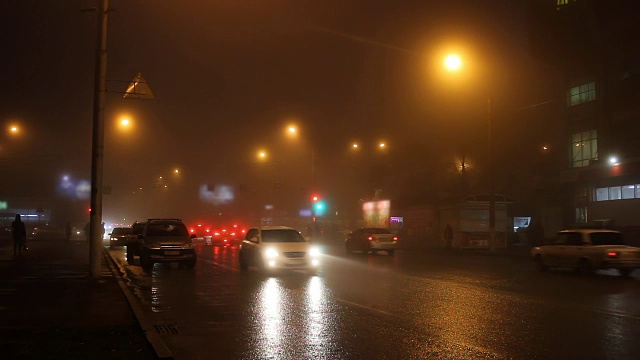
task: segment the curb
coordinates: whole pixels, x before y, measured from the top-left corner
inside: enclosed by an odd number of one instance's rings
[[[143,309],[125,283],[122,277],[122,273],[119,269],[119,267],[115,260],[108,251],[103,248],[103,254],[108,260],[110,268],[120,287],[126,298],[129,305],[145,335],[147,340],[153,349],[157,358],[162,359],[174,359],[173,354],[166,344],[161,338],[150,321],[147,318]]]

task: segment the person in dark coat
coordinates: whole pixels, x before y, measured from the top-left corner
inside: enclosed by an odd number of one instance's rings
[[[11,224],[12,228],[13,248],[14,257],[21,255],[23,249],[26,250],[26,237],[27,235],[25,225],[21,220],[20,214],[16,214],[15,219]]]

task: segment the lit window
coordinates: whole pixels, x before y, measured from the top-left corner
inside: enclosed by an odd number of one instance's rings
[[[573,106],[592,101],[596,100],[596,95],[595,82],[591,82],[572,87],[569,91],[567,97],[568,105]]]
[[[636,184],[635,187],[635,198],[640,198],[640,184]]]
[[[622,195],[622,199],[631,199],[635,198],[635,185],[624,185],[626,186],[622,186],[621,195]]]
[[[575,208],[576,212],[575,211],[576,219],[576,223],[587,223],[588,218],[587,213],[587,208],[585,207],[579,207]]]
[[[573,134],[572,138],[572,167],[582,167],[590,165],[590,160],[598,160],[597,141],[597,131],[595,130]]]
[[[596,201],[605,201],[609,200],[609,189],[607,188],[597,188],[596,191]]]
[[[557,0],[557,10],[560,10],[562,7],[567,5],[573,2],[578,1],[576,0]]]
[[[621,187],[619,186],[615,186],[617,187],[610,187],[609,190],[609,200],[620,200],[621,198]]]

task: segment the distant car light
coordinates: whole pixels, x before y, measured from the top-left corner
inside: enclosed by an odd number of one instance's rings
[[[618,257],[618,252],[613,252],[611,251],[607,253],[607,256],[612,257]]]

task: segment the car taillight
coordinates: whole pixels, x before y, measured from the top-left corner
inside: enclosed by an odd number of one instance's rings
[[[376,239],[372,236],[369,236],[368,239],[369,241],[373,241]]]
[[[393,239],[393,241],[398,241],[399,239],[399,237],[398,236],[394,236]]]
[[[611,251],[607,253],[607,256],[612,257],[616,257],[618,256],[618,252],[611,252]]]

